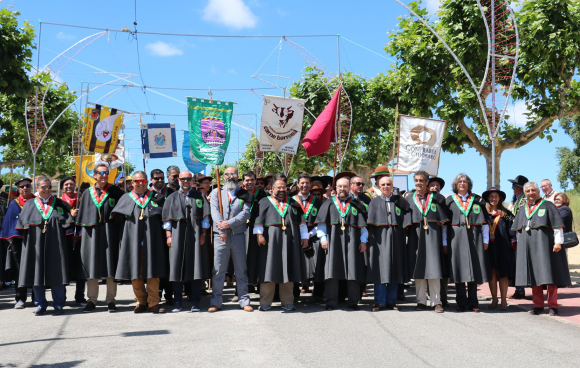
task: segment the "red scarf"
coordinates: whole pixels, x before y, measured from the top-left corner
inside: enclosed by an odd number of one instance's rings
[[[77,200],[77,194],[75,193],[73,197],[70,197],[65,193],[64,192],[61,199],[71,206],[71,209],[75,209],[76,208]]]
[[[28,199],[24,199],[21,195],[19,195],[16,200],[19,206],[22,208],[26,202],[27,201],[30,199],[35,198],[35,197],[33,194],[32,197]]]

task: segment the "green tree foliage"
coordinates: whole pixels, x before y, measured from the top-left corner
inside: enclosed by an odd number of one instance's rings
[[[35,47],[33,43],[35,35],[33,28],[28,22],[23,21],[23,27],[19,28],[17,17],[21,14],[16,11],[12,11],[7,8],[2,8],[0,11],[0,94],[11,95],[16,95],[22,97],[26,97],[32,89],[32,83],[26,74],[31,71],[32,51]]]
[[[567,189],[570,183],[576,190],[580,189],[580,115],[575,115],[574,117],[562,119],[560,124],[564,130],[573,140],[575,147],[571,149],[567,147],[556,147],[557,152],[556,156],[558,160],[560,168],[558,175],[558,180],[563,189]]]

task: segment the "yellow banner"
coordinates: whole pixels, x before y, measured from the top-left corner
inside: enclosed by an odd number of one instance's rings
[[[92,186],[96,181],[93,176],[94,164],[94,156],[93,155],[89,156],[83,156],[82,163],[82,170],[81,167],[81,156],[74,156],[75,162],[75,168],[77,183],[89,182]],[[109,178],[108,182],[113,184],[117,175],[117,168],[109,170]]]
[[[83,140],[84,149],[88,152],[109,153],[114,153],[118,143],[118,134],[123,121],[123,114],[117,114],[117,109],[103,106],[97,104],[94,108],[85,108]]]

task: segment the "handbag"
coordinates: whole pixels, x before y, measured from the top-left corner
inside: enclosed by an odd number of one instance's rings
[[[579,243],[578,237],[576,232],[572,231],[573,232],[565,232],[564,235],[564,239],[563,246],[566,248],[572,248],[578,245]],[[574,229],[575,230],[575,226]]]

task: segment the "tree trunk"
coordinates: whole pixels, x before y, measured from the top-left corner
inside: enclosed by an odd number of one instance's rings
[[[500,188],[500,161],[503,150],[496,146],[495,163],[495,183],[492,183],[492,160],[491,149],[488,153],[484,152],[483,154],[486,160],[487,176],[487,187],[488,189],[493,186]]]

